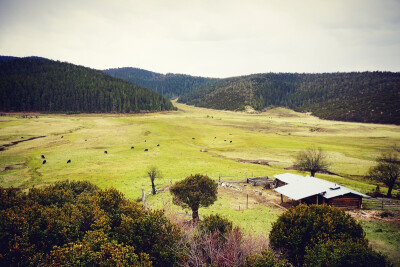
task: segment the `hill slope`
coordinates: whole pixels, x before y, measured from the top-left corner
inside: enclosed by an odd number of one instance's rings
[[[4,60],[0,60],[0,111],[29,111],[62,112],[138,112],[142,110],[153,111],[174,109],[172,103],[166,98],[156,93],[128,82],[110,76],[99,71],[71,64],[35,57],[10,59],[3,56]]]
[[[211,86],[190,92],[180,98],[179,102],[216,109],[241,110],[248,105],[258,110],[273,106],[281,106],[290,108],[297,111],[310,112],[317,116],[325,119],[350,121],[400,124],[400,73],[384,72],[354,72],[352,73],[295,74],[284,73],[274,74],[258,74],[224,79]]]
[[[174,98],[190,92],[196,89],[202,88],[213,84],[218,81],[218,79],[201,77],[197,77],[188,75],[180,74],[173,74],[169,73],[164,75],[164,74],[157,73],[141,69],[128,67],[124,68],[109,69],[103,71],[113,77],[117,77],[152,90],[162,94],[170,98]]]

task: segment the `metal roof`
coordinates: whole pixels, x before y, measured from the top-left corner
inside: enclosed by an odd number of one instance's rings
[[[298,200],[319,194],[320,195],[327,199],[333,198],[338,196],[345,195],[350,193],[364,197],[368,197],[368,196],[334,183],[314,177],[297,175],[288,173],[283,174],[275,175],[275,179],[276,178],[288,184],[274,189],[275,191],[284,195],[294,200]]]

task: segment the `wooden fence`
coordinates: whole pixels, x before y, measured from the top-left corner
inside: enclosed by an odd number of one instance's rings
[[[400,201],[386,199],[368,198],[363,198],[362,203],[362,208],[368,210],[400,210]]]

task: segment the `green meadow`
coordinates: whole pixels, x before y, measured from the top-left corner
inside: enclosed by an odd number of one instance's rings
[[[151,188],[150,180],[146,175],[146,169],[153,164],[163,172],[163,178],[156,181],[157,188],[161,189],[191,174],[203,173],[217,180],[220,174],[223,180],[238,180],[253,176],[271,176],[286,172],[306,174],[284,169],[292,166],[294,157],[298,151],[312,147],[320,147],[326,152],[331,163],[330,171],[338,175],[317,174],[317,176],[365,193],[375,188],[376,183],[363,179],[377,155],[395,145],[400,146],[400,126],[356,123],[322,120],[309,114],[278,108],[261,113],[221,111],[199,108],[175,103],[179,111],[141,114],[100,114],[54,115],[38,114],[38,118],[22,118],[21,114],[8,114],[0,117],[0,146],[9,145],[13,142],[22,141],[0,152],[0,185],[4,187],[20,187],[25,189],[34,186],[38,187],[61,180],[88,180],[102,188],[115,187],[131,199],[140,199],[142,188],[149,192]],[[283,210],[267,204],[255,196],[251,188],[248,192],[220,189],[219,199],[212,207],[200,209],[200,216],[212,213],[219,213],[226,216],[249,233],[269,234],[272,224]],[[171,197],[168,190],[147,198],[150,208],[161,208],[167,211],[182,214],[186,213],[171,204]],[[399,247],[399,241],[386,247],[387,240],[370,234],[376,246],[389,253]],[[266,160],[270,165],[243,163],[239,160]],[[246,194],[250,194],[250,205],[246,210]],[[45,156],[46,164],[42,164],[41,154]],[[33,140],[23,141],[38,136],[45,136]]]

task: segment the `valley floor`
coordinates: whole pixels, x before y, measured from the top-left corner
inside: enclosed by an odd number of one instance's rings
[[[328,154],[331,164],[330,171],[338,175],[317,174],[317,176],[365,193],[375,188],[375,184],[363,178],[377,155],[395,145],[400,146],[400,126],[341,122],[322,120],[310,115],[280,108],[261,113],[234,112],[205,109],[175,103],[179,111],[144,114],[99,114],[57,115],[29,114],[25,119],[19,114],[8,114],[0,117],[0,185],[4,187],[23,187],[40,186],[62,180],[88,180],[103,188],[114,186],[132,200],[140,198],[142,188],[149,192],[151,185],[145,170],[153,164],[163,172],[163,179],[156,180],[157,188],[161,189],[191,174],[199,173],[206,174],[215,179],[235,181],[254,176],[271,176],[285,172],[299,173],[285,168],[291,168],[296,152],[311,147],[320,147]],[[252,191],[249,208],[246,209],[245,191],[220,188],[219,199],[213,206],[200,210],[200,216],[215,212],[226,216],[250,232],[268,234],[274,221],[283,210],[264,200],[268,193],[273,200],[273,193],[264,192],[262,198]],[[373,238],[373,245],[388,251],[398,250],[400,242],[398,223],[391,223],[389,228],[381,227],[382,232],[376,232],[377,228],[367,221],[367,236]],[[185,214],[172,205],[170,194],[166,191],[148,198],[149,205],[154,208],[163,208]],[[387,235],[397,229],[390,245]],[[44,165],[42,155],[46,161]]]

